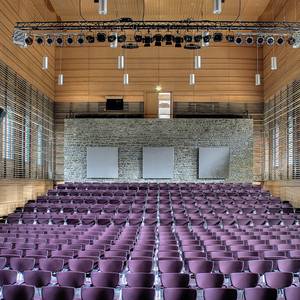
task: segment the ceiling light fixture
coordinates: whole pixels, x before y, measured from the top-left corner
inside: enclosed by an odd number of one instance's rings
[[[194,75],[193,73],[189,75],[189,84],[191,85],[195,85],[196,81],[195,74]]]
[[[100,15],[107,15],[108,11],[108,5],[107,1],[109,0],[97,0],[99,1],[99,5],[98,12]]]
[[[275,40],[273,36],[268,36],[266,39],[266,44],[269,46],[273,46],[275,42]]]
[[[162,88],[160,84],[158,84],[155,88],[156,92],[161,92],[162,90]]]
[[[95,37],[92,35],[87,35],[86,38],[87,42],[90,43],[94,43],[95,41]]]
[[[285,44],[285,38],[282,36],[281,36],[277,38],[277,43],[280,47],[281,46]]]
[[[243,42],[243,38],[240,36],[236,36],[235,39],[235,44],[237,45],[241,45]]]
[[[256,44],[259,46],[262,46],[265,42],[265,38],[262,36],[258,36],[256,40]]]
[[[35,40],[38,45],[40,45],[44,44],[44,38],[40,36],[36,37],[36,40]]]
[[[66,40],[66,42],[68,45],[72,45],[74,41],[73,37],[72,36],[68,36]]]
[[[127,73],[126,72],[123,76],[123,84],[125,85],[129,85],[129,74]]]
[[[223,34],[220,32],[215,32],[213,35],[213,41],[216,42],[222,42],[223,38]]]
[[[50,36],[48,36],[46,40],[47,45],[51,46],[53,43],[53,38]]]
[[[118,69],[124,69],[125,67],[125,59],[124,55],[119,55],[118,58]]]
[[[278,69],[277,58],[276,56],[272,56],[271,59],[271,70],[273,71]]]
[[[203,36],[202,39],[202,45],[206,47],[208,47],[211,39],[211,36],[209,32],[207,31],[206,31]]]
[[[226,35],[226,40],[230,43],[234,43],[235,39],[234,35]]]
[[[79,35],[77,38],[77,42],[80,46],[81,45],[83,44],[85,40],[83,35]]]
[[[25,41],[26,45],[30,46],[31,45],[33,44],[33,38],[30,36],[29,36],[25,38]]]
[[[106,34],[101,32],[99,33],[97,33],[97,41],[100,42],[105,42],[106,40]]]
[[[246,44],[249,45],[253,45],[254,41],[254,40],[252,36],[250,36],[246,37],[245,41],[246,39]]]
[[[58,75],[58,85],[61,86],[64,84],[64,76],[62,73]]]
[[[195,55],[194,60],[194,68],[197,69],[201,69],[201,56],[199,55]]]
[[[42,61],[42,69],[44,70],[48,70],[49,64],[49,60],[48,56],[43,56]]]
[[[213,0],[213,6],[214,4],[213,10],[213,14],[217,14],[217,15],[222,13],[222,0]]]

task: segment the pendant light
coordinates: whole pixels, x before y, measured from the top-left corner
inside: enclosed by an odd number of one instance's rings
[[[42,69],[44,70],[48,70],[49,64],[49,60],[48,56],[43,56],[42,61]]]
[[[201,56],[197,54],[196,56],[195,54],[194,61],[194,67],[197,71],[197,69],[201,69]]]
[[[124,69],[125,67],[125,59],[124,55],[119,55],[118,58],[118,69]]]
[[[129,85],[129,74],[128,73],[124,73],[123,78],[123,84],[125,85]]]
[[[60,72],[58,76],[58,85],[61,86],[64,84],[64,76],[62,72],[62,47],[60,47]]]
[[[195,85],[196,81],[195,74],[193,73],[192,72],[189,76],[189,84],[191,85]]]
[[[222,0],[213,0],[213,13],[217,15],[222,13]]]
[[[276,56],[272,56],[271,59],[271,70],[273,71],[278,69],[277,58]]]
[[[256,86],[260,86],[261,84],[261,76],[259,72],[258,71],[258,44],[256,47],[257,50],[256,53],[257,51],[256,56],[256,69],[255,80],[255,84]]]

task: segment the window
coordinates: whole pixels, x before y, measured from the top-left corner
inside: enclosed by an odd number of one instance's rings
[[[12,110],[9,108],[7,108],[6,116],[3,122],[3,158],[7,160],[13,160],[14,158],[14,131],[13,122],[14,122]]]
[[[159,93],[158,96],[158,102],[159,106],[158,111],[159,118],[164,119],[170,119],[172,111],[171,110],[171,93]]]

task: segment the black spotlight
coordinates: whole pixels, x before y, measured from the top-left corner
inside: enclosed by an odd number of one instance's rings
[[[265,40],[263,36],[258,36],[256,42],[258,46],[262,46],[264,44]]]
[[[106,40],[106,34],[104,33],[97,33],[97,41],[100,42],[105,42]]]
[[[163,39],[165,41],[166,45],[172,45],[173,40],[174,42],[174,37],[173,35],[168,33],[168,34],[165,35]]]
[[[134,38],[137,43],[143,42],[142,41],[143,39],[142,34],[137,32],[136,34],[135,32]]]
[[[291,36],[288,40],[288,44],[292,46],[296,43],[296,42],[295,38]]]
[[[241,36],[237,36],[236,38],[235,36],[235,44],[240,45],[243,43],[243,40]]]
[[[189,34],[185,34],[183,38],[186,43],[191,43],[193,40],[193,36]]]
[[[66,42],[68,45],[72,45],[74,42],[74,40],[72,36],[68,36],[66,40]]]
[[[281,36],[277,38],[277,44],[280,45],[280,46],[285,44],[285,38],[282,36]]]
[[[144,47],[150,47],[152,42],[153,42],[153,39],[151,35],[149,34],[145,35],[145,36],[143,40],[144,42]]]
[[[162,44],[163,37],[162,35],[158,33],[159,34],[155,34],[153,37],[153,38],[155,42],[155,46],[160,47]]]
[[[213,41],[216,42],[222,42],[223,38],[223,34],[221,32],[217,32],[213,34]]]
[[[42,45],[44,42],[44,38],[40,36],[36,38],[36,42],[38,45]]]
[[[183,38],[179,35],[178,35],[174,37],[175,47],[177,48],[181,48],[182,47],[181,43],[183,42],[184,38]]]
[[[247,38],[246,36],[246,42],[248,45],[252,45],[254,42],[254,40],[252,36],[248,36]]]
[[[56,43],[59,47],[60,46],[63,44],[63,38],[60,36],[56,38]]]
[[[78,44],[81,45],[84,43],[84,36],[78,36],[77,41]]]
[[[123,49],[135,49],[139,48],[139,45],[136,43],[128,42],[130,43],[126,43],[123,45],[122,46]]]
[[[266,39],[266,44],[269,46],[273,46],[275,42],[275,40],[273,36],[268,36]]]
[[[91,35],[87,35],[89,36],[86,36],[86,39],[88,43],[94,43],[95,41],[95,37]]]
[[[112,33],[114,34],[110,34],[108,37],[108,42],[113,43],[116,39],[116,37],[117,39],[116,34]]]
[[[122,34],[118,36],[118,42],[120,43],[124,43],[126,40],[126,35],[124,34]]]
[[[226,40],[230,43],[234,43],[235,40],[234,35],[226,35]]]
[[[25,41],[26,45],[30,46],[31,45],[33,44],[33,38],[30,36],[29,36],[25,38]]]
[[[54,42],[52,37],[50,36],[48,36],[46,40],[46,42],[49,46],[53,44],[53,42]]]
[[[211,36],[207,31],[202,38],[203,40],[204,45],[207,46],[208,46],[211,39]]]
[[[194,42],[198,43],[201,42],[202,38],[202,35],[200,34],[196,34],[194,37]]]
[[[184,49],[190,50],[194,50],[199,49],[201,48],[199,44],[190,43],[186,43],[188,44],[185,44]]]

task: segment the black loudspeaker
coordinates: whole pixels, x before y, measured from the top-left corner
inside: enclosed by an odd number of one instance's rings
[[[0,123],[1,123],[6,115],[6,110],[2,107],[0,107]]]

